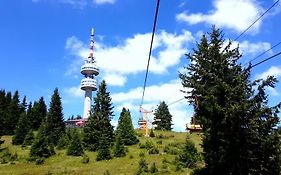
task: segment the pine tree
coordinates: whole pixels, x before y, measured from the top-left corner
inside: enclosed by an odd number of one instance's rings
[[[233,174],[237,175],[256,174],[279,174],[280,170],[280,140],[275,128],[278,121],[277,113],[280,107],[279,105],[271,108],[267,106],[267,97],[264,88],[268,86],[274,87],[275,78],[270,78],[265,81],[259,81],[250,82],[250,68],[242,69],[241,65],[236,62],[241,56],[238,49],[230,49],[231,41],[225,48],[223,37],[219,29],[213,28],[213,32],[209,33],[209,39],[205,34],[192,54],[187,55],[190,60],[190,64],[186,67],[188,74],[180,74],[182,85],[192,90],[186,93],[187,98],[196,108],[195,115],[196,119],[203,127],[204,137],[203,142],[204,158],[206,165],[206,173],[211,175],[216,174],[224,175]],[[253,87],[258,85],[256,92]],[[196,95],[198,102],[194,101]]]
[[[90,150],[95,151],[99,148],[100,144],[101,136],[105,137],[107,139],[103,139],[108,142],[110,146],[112,146],[114,141],[114,138],[113,127],[110,122],[113,115],[113,107],[111,102],[111,98],[109,93],[106,89],[106,84],[103,80],[99,86],[99,91],[98,89],[97,95],[94,99],[94,105],[91,111],[91,114],[85,127],[84,128],[84,137],[83,141],[85,144],[86,148]]]
[[[0,125],[0,135],[1,137],[4,133],[4,128],[6,113],[5,107],[6,103],[6,94],[5,90],[0,90],[0,122],[1,120]]]
[[[25,138],[28,133],[29,129],[30,129],[29,126],[30,126],[29,121],[27,118],[27,114],[24,112],[25,113],[21,113],[21,115],[16,127],[15,131],[15,135],[12,138],[12,144],[17,145],[23,144]]]
[[[140,141],[137,139],[137,135],[133,127],[130,111],[123,108],[119,118],[117,129],[116,134],[117,132],[117,134],[125,145],[132,145],[137,143]]]
[[[35,140],[34,141],[31,147],[29,157],[30,160],[33,161],[37,159],[43,158],[47,158],[55,154],[53,145],[52,145],[48,139],[48,132],[47,127],[45,122],[42,122]]]
[[[106,160],[112,159],[110,152],[110,142],[108,142],[107,137],[108,136],[104,134],[102,135],[101,135],[99,144],[98,151],[96,159],[97,161]]]
[[[23,146],[32,145],[33,142],[35,138],[34,139],[34,134],[32,130],[29,130],[29,131],[26,136],[23,143]]]
[[[154,124],[158,125],[154,128],[157,130],[165,130],[169,131],[172,130],[172,116],[169,111],[167,104],[164,101],[160,103],[154,114],[155,115],[153,124]]]
[[[33,130],[38,130],[38,128],[39,128],[42,121],[46,119],[47,112],[47,108],[43,97],[41,97],[38,102],[36,101],[34,102],[32,110],[32,116],[33,120],[32,121],[32,126]]]
[[[63,118],[62,108],[61,99],[59,95],[59,93],[57,87],[54,91],[54,93],[52,96],[50,104],[49,112],[48,112],[46,121],[47,127],[47,131],[49,132],[49,136],[48,136],[51,142],[52,143],[56,145],[61,135],[65,133],[65,126]]]
[[[95,151],[97,150],[99,146],[99,142],[101,134],[99,122],[99,114],[95,114],[95,115],[92,114],[88,119],[88,121],[83,129],[84,133],[83,141],[86,148],[91,151]]]
[[[27,104],[26,100],[26,96],[24,96],[24,97],[21,104],[20,105],[20,113],[25,113],[26,112]]]
[[[82,143],[80,137],[80,136],[77,130],[74,130],[72,137],[72,138],[68,147],[67,151],[67,155],[78,156],[82,156],[80,155],[84,154],[84,149],[83,151]]]
[[[13,135],[14,133],[14,131],[16,127],[16,125],[20,117],[20,107],[19,94],[16,90],[12,98],[10,103],[8,103],[8,115],[5,117],[8,117],[4,120],[6,120],[5,126],[6,124],[6,133],[4,134]],[[9,94],[8,92],[7,97]]]
[[[59,140],[56,148],[59,149],[64,149],[68,147],[70,143],[70,140],[68,135],[67,134],[63,134],[60,138]]]
[[[176,158],[176,161],[180,161],[179,162],[183,167],[192,168],[193,168],[195,164],[196,164],[199,159],[199,154],[193,142],[192,142],[187,138],[183,149],[180,153]]]
[[[114,157],[122,157],[126,156],[126,153],[123,141],[121,137],[119,136],[117,136],[116,139],[116,141],[114,149]]]

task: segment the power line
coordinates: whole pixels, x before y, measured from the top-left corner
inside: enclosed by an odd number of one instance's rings
[[[259,62],[251,66],[250,65],[250,69],[251,69],[256,66],[265,62],[281,54],[281,52],[280,52],[272,56],[270,56],[270,57]]]
[[[170,106],[181,101],[185,99],[185,97],[184,97],[180,99],[179,99],[168,104],[166,105],[169,106]]]
[[[159,8],[160,0],[157,0],[157,2],[155,14],[153,29],[152,36],[151,40],[149,53],[147,66],[146,68],[146,72],[144,82],[143,89],[142,98],[140,106],[143,104],[144,97],[146,86],[148,74],[150,61],[151,56],[152,48],[154,37],[156,27],[157,19]]]
[[[238,36],[233,40],[236,41],[245,33],[257,22],[267,13],[280,1],[278,0],[271,6],[260,16],[249,26]]]
[[[242,66],[244,66],[248,64],[262,56],[266,53],[273,49],[274,48],[281,44],[281,40],[280,42],[276,44],[267,50],[263,52],[254,58],[252,59],[247,63]]]

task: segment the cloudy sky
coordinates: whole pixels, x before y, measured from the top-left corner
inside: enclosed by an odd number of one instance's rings
[[[95,42],[94,55],[101,72],[97,78],[98,82],[105,79],[113,100],[115,115],[112,122],[116,124],[122,106],[131,109],[133,120],[135,124],[140,116],[138,111],[142,95],[142,89],[146,67],[155,9],[156,0],[20,0],[16,1],[1,0],[0,7],[0,89],[13,92],[18,89],[22,98],[26,94],[28,101],[38,100],[42,95],[48,105],[54,89],[58,87],[62,98],[65,119],[72,115],[83,114],[83,99],[84,93],[80,89],[80,82],[82,78],[80,71],[81,66],[88,55],[89,47],[89,37],[92,26],[95,30]],[[183,71],[183,66],[189,63],[184,55],[190,52],[202,35],[210,30],[212,25],[222,28],[226,39],[234,39],[267,9],[275,2],[271,0],[161,0],[158,17],[157,29],[155,38],[144,100],[144,108],[149,109],[155,108],[160,101],[164,101],[169,104],[183,97],[181,84],[177,72]],[[281,13],[281,2],[271,10],[234,44],[239,44],[243,56],[240,61],[243,65],[264,51],[281,41],[280,25]],[[184,131],[185,123],[189,122],[193,112],[192,107],[184,100],[169,106],[170,111],[173,116],[174,130],[179,131]],[[281,58],[277,57],[253,69],[252,78],[263,78],[269,75],[275,75],[277,79],[281,77]],[[275,89],[268,89],[271,105],[281,100],[281,87],[279,83]],[[257,62],[281,51],[281,46],[275,48],[255,61]]]

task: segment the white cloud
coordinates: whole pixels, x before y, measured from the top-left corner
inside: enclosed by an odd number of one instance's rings
[[[267,50],[271,48],[271,44],[267,42],[262,42],[252,43],[248,41],[244,41],[239,43],[239,47],[243,55],[244,54],[257,55],[257,54]]]
[[[239,49],[243,56],[247,55],[248,56],[255,56],[265,51],[266,51],[271,48],[271,44],[267,42],[257,41],[259,42],[252,42],[245,40],[241,42],[238,42],[236,41],[232,42],[231,49],[233,49],[237,47],[239,44]],[[225,41],[223,49],[228,43],[228,41]]]
[[[273,76],[277,78],[281,76],[281,66],[273,66],[269,68],[269,69],[262,73],[256,75],[256,79],[265,79],[269,76]]]
[[[69,96],[72,97],[76,97],[80,98],[84,97],[85,92],[80,89],[80,86],[76,86],[72,87],[66,88],[62,91],[65,93]]]
[[[122,80],[126,80],[126,76],[130,74],[134,74],[143,72],[146,68],[148,54],[151,36],[151,33],[147,33],[143,34],[135,34],[133,37],[125,39],[124,41],[117,45],[113,46],[107,46],[106,44],[99,42],[95,42],[95,48],[94,53],[97,63],[101,70],[105,72],[105,75],[110,75],[115,74],[123,77]],[[179,34],[168,33],[164,31],[159,32],[161,33],[156,34],[153,47],[152,56],[150,62],[150,73],[161,74],[166,73],[169,68],[177,65],[182,57],[187,51],[186,49],[189,42],[193,41],[194,39],[192,35],[189,31],[183,31]],[[88,53],[88,44],[83,44],[79,39],[74,36],[67,39],[65,48],[72,54],[80,58],[85,59]],[[82,65],[82,61],[75,60],[72,65],[76,65],[76,67],[80,67]],[[69,74],[78,68],[75,69],[75,66],[70,66],[70,70],[66,70]]]
[[[240,32],[244,30],[253,22],[259,17],[264,10],[259,4],[256,0],[214,0],[213,3],[214,9],[210,11],[206,14],[201,13],[189,14],[187,12],[183,12],[179,14],[177,14],[176,19],[179,21],[186,22],[190,24],[206,23],[211,24],[215,24],[220,27],[224,27],[235,30],[235,31]],[[261,24],[262,20],[261,18],[253,27],[249,30],[257,32]]]
[[[108,74],[104,76],[104,78],[108,85],[115,86],[123,86],[125,84],[126,80],[126,78],[124,76],[116,74]]]
[[[93,0],[94,3],[99,5],[102,4],[106,4],[106,3],[110,4],[114,4],[115,2],[115,0]]]

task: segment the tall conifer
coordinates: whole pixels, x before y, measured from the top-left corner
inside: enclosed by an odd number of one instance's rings
[[[192,54],[187,55],[190,60],[190,64],[186,67],[187,73],[180,74],[182,85],[190,89],[186,94],[188,100],[196,106],[195,116],[197,121],[203,125],[204,138],[203,141],[204,159],[206,164],[206,173],[212,175],[218,174],[225,175],[267,174],[276,175],[280,174],[280,139],[276,131],[276,125],[278,121],[277,115],[280,105],[271,108],[267,106],[268,99],[264,88],[269,86],[274,87],[275,79],[271,77],[264,81],[250,81],[250,68],[243,69],[236,61],[241,57],[238,48],[232,49],[230,41],[224,48],[224,39],[219,29],[214,28],[208,36],[204,35]],[[257,90],[253,87],[258,86]],[[196,103],[195,96],[198,100]]]
[[[172,116],[169,111],[167,104],[163,101],[159,104],[159,105],[154,114],[155,115],[153,124],[154,124],[158,125],[154,128],[157,130],[165,130],[169,131],[172,130]]]

